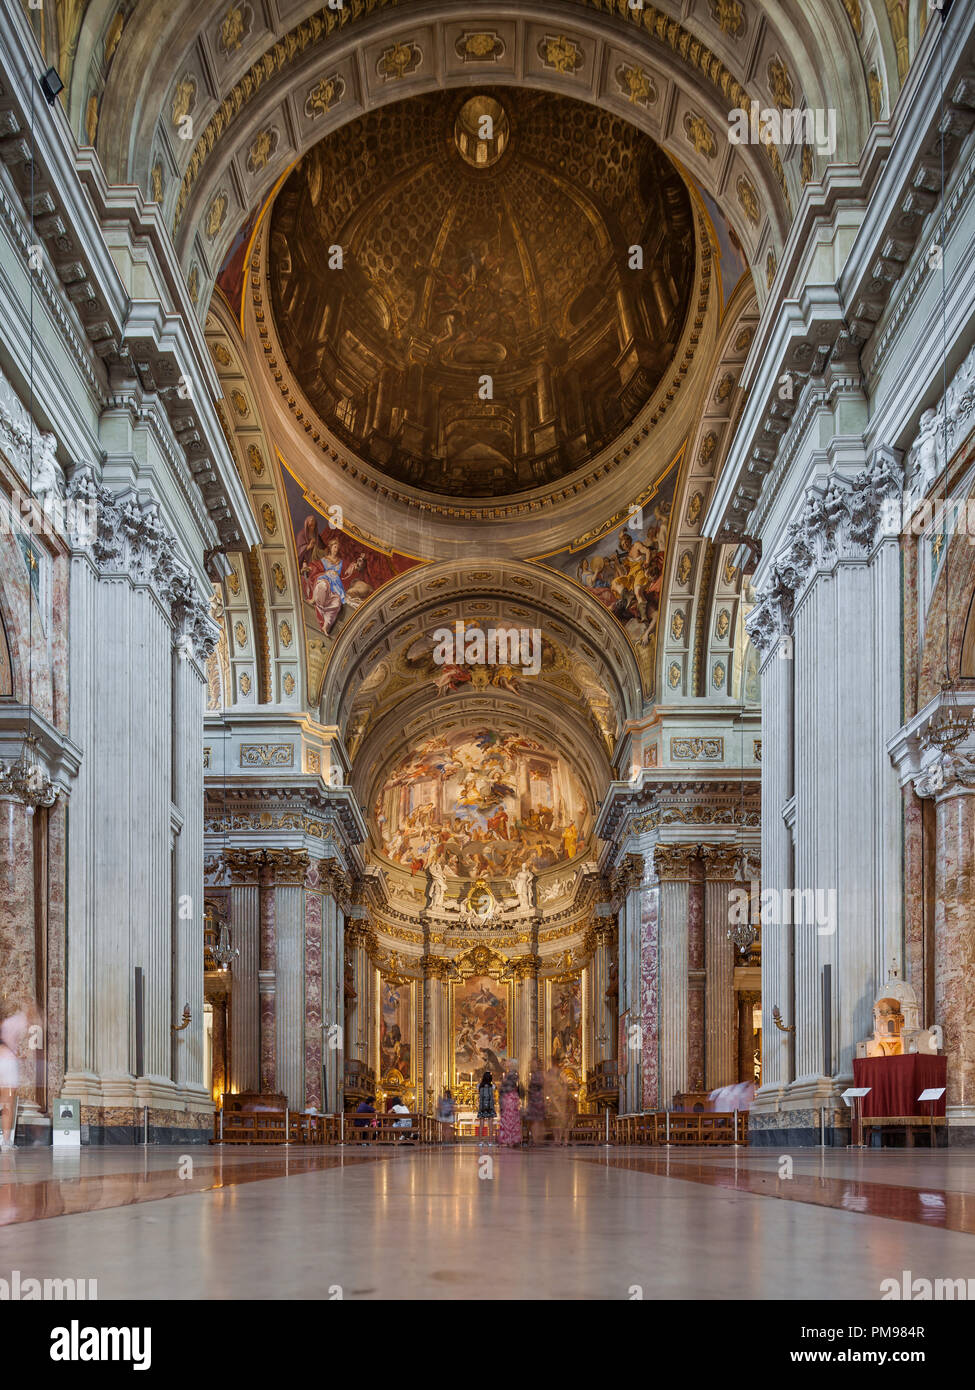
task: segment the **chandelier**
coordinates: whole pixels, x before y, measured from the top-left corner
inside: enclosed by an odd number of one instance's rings
[[[927,728],[920,738],[922,748],[936,747],[942,755],[951,752],[975,730],[975,721],[971,714],[965,714],[959,706],[955,684],[947,677],[941,684],[941,698],[938,709]]]
[[[31,813],[41,807],[51,807],[57,799],[59,790],[46,774],[37,757],[37,738],[31,735],[26,735],[19,760],[8,763],[0,762],[0,796],[15,798],[25,804]]]
[[[204,970],[215,970],[225,973],[229,971],[235,958],[239,955],[239,950],[233,947],[231,927],[219,918],[211,906],[206,913],[204,921]]]

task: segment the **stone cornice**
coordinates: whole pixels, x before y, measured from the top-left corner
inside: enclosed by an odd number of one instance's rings
[[[828,363],[846,359],[859,378],[859,356],[869,342],[913,256],[937,203],[940,186],[939,147],[944,150],[946,176],[951,173],[975,120],[975,40],[965,6],[955,4],[944,23],[944,42],[950,65],[944,72],[945,94],[943,117],[937,24],[932,22],[911,68],[892,121],[875,124],[852,183],[843,165],[826,175],[848,183],[845,198],[833,209],[816,207],[820,193],[807,187],[782,258],[794,279],[804,265],[798,249],[814,242],[816,225],[824,216],[828,226],[857,207],[862,209],[856,237],[837,281],[795,289],[798,300],[785,300],[756,334],[741,382],[751,390],[743,418],[702,530],[720,541],[757,533],[754,516],[765,475],[773,468],[804,383],[824,372]],[[792,379],[791,399],[782,400],[779,388],[784,372]],[[822,309],[809,313],[818,299]]]

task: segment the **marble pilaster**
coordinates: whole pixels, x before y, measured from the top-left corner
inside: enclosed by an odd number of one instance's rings
[[[230,1004],[230,1088],[237,1091],[253,1091],[261,1089],[260,1054],[260,1003],[259,982],[260,960],[260,879],[264,857],[261,850],[228,850],[224,857],[230,879],[230,917],[234,944],[239,953],[233,964],[233,991]]]
[[[936,817],[934,958],[935,1021],[942,1026],[947,1064],[946,1112],[950,1123],[975,1126],[975,994],[975,840],[975,750],[963,749],[942,755],[914,781],[919,797],[934,797]]]
[[[273,936],[262,968],[274,971],[274,1085],[267,1088],[285,1093],[290,1108],[299,1109],[305,1106],[305,1054],[306,972],[308,968],[305,951],[305,882],[309,867],[309,857],[306,851],[272,849],[267,851],[274,878]],[[320,980],[320,973],[313,968],[312,975]]]
[[[729,939],[731,894],[735,887],[736,851],[732,846],[704,845],[701,852],[704,863],[705,879],[706,989],[706,1089],[710,1091],[737,1081],[735,1051],[734,945]]]
[[[691,880],[696,876],[697,849],[694,845],[658,845],[654,848],[654,868],[660,885],[659,928],[659,956],[660,1102],[665,1107],[671,1106],[675,1094],[688,1090],[688,923]]]
[[[322,1109],[322,1069],[325,1043],[323,1024],[325,1001],[325,948],[323,940],[323,901],[321,893],[315,890],[320,886],[318,865],[312,861],[307,874],[304,902],[305,953],[304,966],[304,990],[303,1107]]]
[[[260,1088],[262,1092],[274,1092],[278,1090],[277,1071],[276,990],[277,986],[276,965],[276,924],[275,919],[276,901],[274,868],[264,856],[259,881],[259,961],[258,978],[259,1000],[259,1048]]]

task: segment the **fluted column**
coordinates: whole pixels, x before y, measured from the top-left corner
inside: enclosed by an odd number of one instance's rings
[[[871,1006],[892,958],[900,961],[902,929],[900,791],[884,745],[900,721],[900,584],[898,540],[881,534],[884,500],[901,495],[904,471],[895,452],[880,446],[852,479],[855,454],[844,450],[843,468],[809,489],[746,626],[766,659],[763,674],[763,744],[769,777],[763,780],[763,908],[768,900],[777,916],[763,909],[766,1016],[762,1027],[769,1064],[756,1108],[787,1108],[802,1115],[798,1127],[814,1130],[807,1117],[851,1080],[855,1043],[871,1031]],[[794,988],[792,1018],[780,997],[783,962],[773,940],[783,926],[793,942]],[[770,1010],[777,1005],[794,1031],[794,1081],[781,1079],[788,1036],[775,1028]],[[785,871],[785,847],[777,824],[782,816],[795,821],[792,881]],[[831,972],[830,1054],[826,1056],[823,1014],[825,968]],[[794,795],[789,795],[783,745],[787,743],[794,766]],[[783,699],[791,697],[794,708],[791,724]]]
[[[729,846],[704,845],[701,850],[705,874],[705,939],[706,973],[705,1009],[706,1015],[706,1089],[711,1090],[736,1082],[735,1034],[736,1030],[734,987],[734,945],[728,938],[732,891],[735,887],[736,850]]]
[[[705,1083],[705,1034],[706,1030],[705,1009],[706,976],[705,965],[705,917],[704,884],[701,875],[701,863],[692,864],[692,874],[688,886],[688,1071],[687,1090],[700,1093]]]
[[[542,1051],[539,1044],[539,982],[538,973],[541,962],[539,957],[532,954],[517,959],[513,964],[515,984],[515,1025],[510,1054],[516,1058],[520,1075],[524,1078],[528,1076],[535,1055],[542,1061]]]
[[[173,1079],[190,1094],[209,1098],[204,1082],[203,1017],[203,772],[200,738],[204,715],[204,669],[185,646],[179,649],[175,665],[173,722],[174,802],[183,820],[174,845],[174,876],[176,897],[174,967],[174,989],[176,1012],[181,1014],[184,1004],[190,1004],[190,1026],[176,1034]]]
[[[259,885],[263,862],[263,851],[231,849],[224,854],[224,861],[230,880],[230,919],[234,945],[239,953],[233,963],[233,988],[230,1003],[230,1068],[229,1087],[235,1091],[258,1091],[261,1087],[260,1054],[260,1005],[259,982],[260,960],[260,912]]]
[[[259,1050],[260,1088],[262,1093],[277,1092],[277,1083],[276,976],[276,931],[275,914],[276,904],[274,866],[268,862],[265,851],[259,879],[259,962],[258,977],[259,999]]]
[[[616,1056],[618,1005],[618,972],[617,953],[618,929],[614,918],[596,917],[592,927],[592,945],[593,1053],[593,1062],[612,1059]]]
[[[345,1043],[347,1060],[359,1062],[368,1067],[370,1051],[368,1032],[371,1008],[369,959],[367,949],[368,929],[360,920],[349,920],[346,924],[345,934],[347,955],[351,965],[350,980],[351,990],[347,998]]]
[[[688,925],[690,884],[697,871],[697,851],[694,845],[658,845],[654,848],[654,866],[660,885],[659,934],[659,981],[660,1101],[665,1108],[671,1106],[675,1095],[688,1089]]]
[[[762,726],[762,794],[761,851],[763,884],[781,899],[793,886],[794,876],[792,831],[782,813],[794,792],[794,661],[791,631],[783,631],[780,625],[770,636],[767,656],[761,668]],[[794,1033],[785,1033],[773,1025],[772,1010],[777,1007],[789,1025],[794,1019],[794,925],[780,921],[777,913],[762,923],[762,1084],[755,1103],[777,1109],[786,1088],[795,1076]]]
[[[449,1048],[450,1044],[446,997],[449,963],[446,959],[431,955],[421,957],[422,983],[422,1048],[420,1062],[416,1068],[417,1093],[418,1101],[425,1097],[428,1104],[435,1105],[444,1084],[444,1077],[450,1074]]]
[[[265,968],[274,972],[274,1084],[265,1088],[285,1093],[291,1108],[303,1108],[305,1104],[305,1063],[306,960],[305,956],[304,887],[310,865],[308,852],[272,848],[267,853],[274,877],[273,954]],[[311,964],[312,978],[319,981],[319,1014],[320,1010],[320,960]]]
[[[212,650],[218,631],[209,616],[208,597],[179,555],[180,544],[163,526],[158,504],[142,500],[131,487],[117,493],[98,483],[93,469],[84,465],[72,474],[68,496],[89,506],[95,530],[72,550],[70,589],[71,632],[70,737],[84,752],[68,818],[68,1056],[63,1092],[81,1098],[89,1124],[107,1124],[131,1132],[133,1106],[150,1105],[166,1128],[178,1124],[170,1108],[209,1107],[202,1086],[201,906],[202,890],[200,744],[203,711],[188,673],[174,674],[174,662],[202,665]],[[135,970],[143,972],[142,1069],[136,1078],[138,1025],[135,1008]],[[174,1042],[172,1023],[188,1003],[192,1022]]]

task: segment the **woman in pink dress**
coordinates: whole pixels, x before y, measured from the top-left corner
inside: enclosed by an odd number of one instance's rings
[[[0,1151],[7,1152],[14,1149],[13,1137],[16,1109],[17,1092],[20,1078],[19,1051],[30,1022],[27,1012],[20,1006],[15,1011],[7,1015],[0,1023]]]
[[[501,1115],[499,1141],[503,1145],[511,1147],[520,1146],[522,1142],[521,1101],[522,1093],[516,1069],[511,1067],[503,1080],[500,1091],[500,1111]]]

